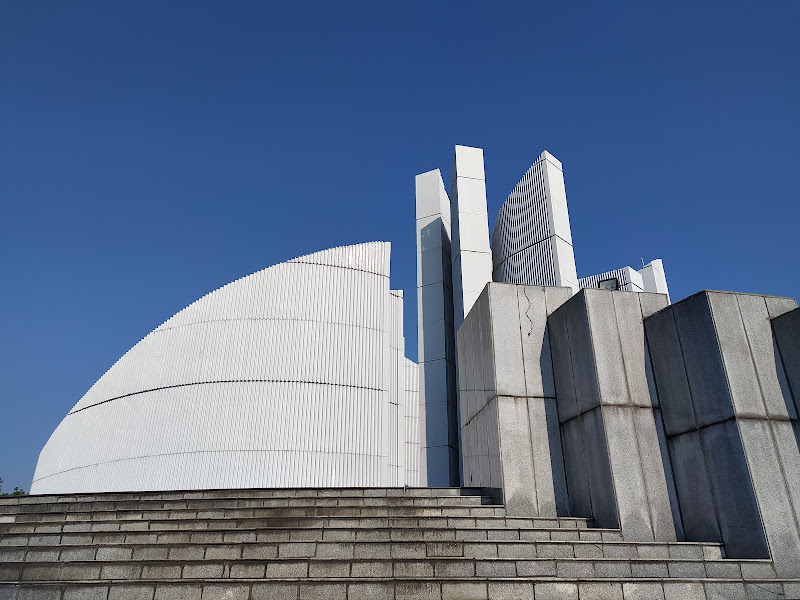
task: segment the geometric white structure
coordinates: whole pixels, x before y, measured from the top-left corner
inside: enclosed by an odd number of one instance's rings
[[[669,293],[663,266],[662,259],[655,259],[637,271],[629,266],[579,279],[580,288],[598,288],[611,283],[613,289],[636,292],[653,292],[667,295],[669,303]]]
[[[451,207],[440,173],[438,169],[415,176],[416,210],[418,349],[420,412],[423,454],[424,478],[430,486],[458,485],[459,475],[455,354],[451,244]]]
[[[545,150],[528,170],[506,199],[499,212],[492,232],[493,278],[495,282],[534,285],[571,287],[576,292],[578,285],[563,175],[562,163]]]
[[[654,260],[639,271],[628,267],[578,280],[574,255],[562,163],[546,151],[539,156],[510,193],[500,209],[489,240],[483,149],[456,145],[452,168],[451,191],[448,199],[438,169],[416,177],[418,305],[418,328],[421,408],[425,419],[423,448],[426,457],[428,486],[459,485],[460,443],[459,393],[455,373],[457,332],[476,300],[489,282],[570,288],[574,293],[581,288],[613,285],[622,290],[655,292],[668,295],[662,260]]]
[[[488,282],[492,282],[492,252],[490,247],[483,151],[483,149],[456,145],[454,154],[451,179],[452,272],[453,282],[454,329],[456,332]]]
[[[419,485],[419,430],[415,365],[403,356],[402,295],[389,289],[389,243],[373,242],[322,251],[267,268],[211,292],[165,322],[127,352],[91,388],[61,422],[41,452],[31,490],[34,494],[53,493],[256,487],[392,486]]]
[[[637,271],[642,277],[643,287],[644,291],[659,293],[667,295],[668,302],[670,302],[668,287],[662,260],[660,259],[655,259]]]

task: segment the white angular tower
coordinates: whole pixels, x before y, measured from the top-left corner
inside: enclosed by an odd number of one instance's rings
[[[456,146],[452,166],[451,183],[452,261],[454,316],[454,332],[456,332],[487,283],[492,282],[492,256],[489,237],[483,150],[479,148],[460,146]]]
[[[431,486],[459,485],[458,429],[455,364],[455,347],[453,323],[453,299],[451,265],[451,243],[450,204],[439,169],[417,175],[416,180],[417,283],[419,385],[421,445],[420,480]]]
[[[519,284],[572,287],[574,291],[579,288],[573,249],[562,167],[562,163],[545,150],[528,170],[506,199],[495,222],[492,237],[493,281]]]

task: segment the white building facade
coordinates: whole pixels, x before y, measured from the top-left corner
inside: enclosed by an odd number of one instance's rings
[[[493,280],[497,282],[570,287],[577,291],[578,285],[564,181],[561,162],[545,150],[531,166],[503,203],[495,222],[492,236]]]
[[[420,406],[423,410],[425,440],[422,444],[429,486],[459,485],[463,477],[457,471],[461,461],[460,416],[462,409],[457,386],[457,332],[478,297],[489,282],[565,287],[575,294],[580,288],[595,287],[633,291],[655,292],[669,296],[662,260],[655,259],[638,271],[628,267],[578,279],[574,254],[562,163],[547,151],[542,152],[503,202],[493,227],[490,241],[488,230],[487,197],[483,149],[456,145],[451,173],[450,197],[446,193],[440,172],[436,170],[418,175],[416,181],[417,237],[418,330],[420,373]]]
[[[88,391],[61,422],[41,452],[30,491],[35,494],[118,491],[260,487],[424,486],[425,482],[420,460],[420,431],[416,364],[405,358],[402,322],[402,293],[389,289],[389,243],[373,242],[317,252],[254,273],[206,295],[162,324],[124,355]]]

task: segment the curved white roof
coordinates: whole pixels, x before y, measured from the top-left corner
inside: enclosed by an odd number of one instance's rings
[[[392,370],[390,364],[402,359],[402,311],[391,304],[403,300],[389,293],[389,243],[373,242],[316,252],[251,274],[204,296],[166,321],[133,347],[98,380],[65,417],[41,452],[31,493],[211,488],[220,487],[357,486],[416,484],[399,474],[398,451],[387,446],[389,422],[407,422],[407,418],[390,420],[390,390],[400,389],[402,398],[416,396],[405,392],[405,364]],[[409,435],[404,431],[397,439],[405,443]]]

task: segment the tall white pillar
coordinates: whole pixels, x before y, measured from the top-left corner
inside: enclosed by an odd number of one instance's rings
[[[492,258],[489,237],[483,149],[456,145],[451,175],[451,184],[452,262],[454,317],[454,328],[456,332],[487,283],[492,281]]]
[[[420,481],[430,486],[459,486],[458,427],[455,364],[455,347],[453,323],[453,300],[451,262],[451,241],[450,204],[439,169],[416,176],[417,281],[418,304],[419,391],[422,458],[420,466]]]

